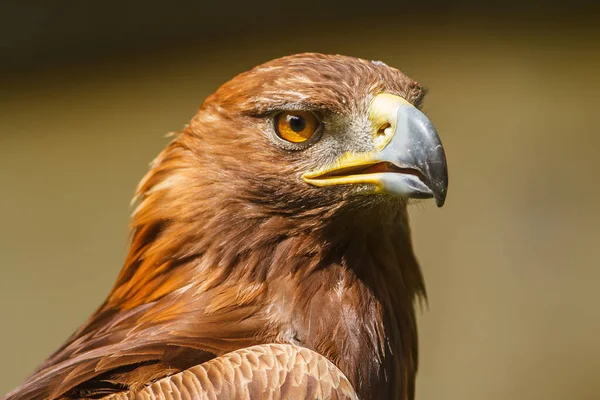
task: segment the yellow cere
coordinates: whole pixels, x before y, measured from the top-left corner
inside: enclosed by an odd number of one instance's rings
[[[373,138],[376,149],[381,150],[387,145],[393,136],[396,129],[396,112],[401,105],[412,105],[406,100],[399,96],[387,93],[381,93],[374,98],[369,108],[369,118],[373,125],[374,129],[374,134]]]

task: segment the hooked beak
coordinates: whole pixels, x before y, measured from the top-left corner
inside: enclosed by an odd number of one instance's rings
[[[406,198],[434,198],[439,208],[443,205],[447,194],[448,179],[446,159],[440,138],[429,119],[420,111],[402,97],[383,92],[375,97],[370,107],[369,117],[374,127],[373,139],[375,151],[367,153],[348,153],[344,155],[332,165],[303,175],[304,182],[320,187],[346,184],[373,184],[378,192],[385,192]]]

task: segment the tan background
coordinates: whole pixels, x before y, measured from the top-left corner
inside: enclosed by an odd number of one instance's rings
[[[193,46],[140,54],[91,59],[7,75],[0,99],[0,342],[0,395],[17,385],[101,303],[117,275],[126,250],[129,202],[136,184],[165,142],[164,133],[182,128],[203,99],[222,82],[256,64],[281,55],[307,50],[348,54],[383,61],[402,70],[431,88],[424,108],[441,133],[449,159],[450,187],[446,207],[437,210],[430,202],[412,208],[414,239],[427,282],[430,300],[420,319],[421,359],[417,398],[423,400],[457,399],[517,400],[600,399],[600,356],[599,155],[600,31],[571,22],[556,27],[553,23],[517,24],[448,19],[412,24],[344,24],[338,28],[299,35],[290,31],[233,36],[199,51]]]

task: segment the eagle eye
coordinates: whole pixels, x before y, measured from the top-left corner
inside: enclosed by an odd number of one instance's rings
[[[303,143],[310,139],[315,133],[319,127],[319,120],[313,113],[305,111],[285,111],[278,114],[275,118],[275,131],[280,138],[292,143]]]

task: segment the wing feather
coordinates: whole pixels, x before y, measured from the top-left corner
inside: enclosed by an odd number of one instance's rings
[[[130,391],[107,396],[105,400],[152,400],[161,399],[202,400],[206,399],[217,400],[237,399],[241,400],[318,399],[359,399],[345,375],[332,363],[323,356],[309,349],[289,344],[267,344],[249,347],[234,351],[155,382],[135,392]]]

